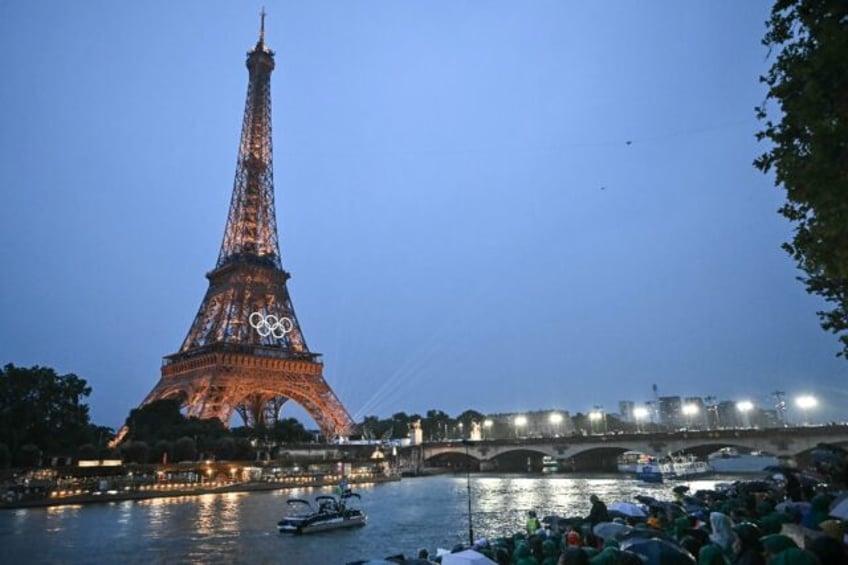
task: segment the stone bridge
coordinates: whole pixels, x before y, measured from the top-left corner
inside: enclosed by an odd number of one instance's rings
[[[561,463],[587,458],[612,460],[624,451],[636,451],[657,456],[681,453],[690,453],[703,458],[709,453],[724,447],[735,447],[745,451],[756,450],[783,458],[800,458],[821,443],[843,446],[848,446],[848,425],[825,426],[763,429],[739,429],[688,431],[664,433],[641,433],[574,436],[555,438],[508,440],[457,441],[429,443],[402,448],[400,454],[407,464],[438,466],[440,461],[456,461],[467,457],[474,460],[484,468],[499,459],[521,457],[539,459],[547,455]]]

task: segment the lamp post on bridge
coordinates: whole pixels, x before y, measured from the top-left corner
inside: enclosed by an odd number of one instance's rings
[[[554,429],[554,437],[559,437],[560,425],[563,421],[563,417],[561,413],[558,412],[554,412],[549,415],[549,420],[552,425]]]
[[[641,424],[642,420],[648,417],[649,413],[647,408],[640,406],[633,409],[633,415],[636,422],[637,432],[642,432]]]
[[[483,437],[484,435],[484,439],[492,439],[491,436],[491,429],[494,423],[491,419],[485,419],[483,423],[484,432]]]
[[[810,423],[808,411],[816,407],[818,403],[815,397],[811,395],[801,395],[796,400],[796,404],[801,410],[803,414],[804,424],[809,427]]]
[[[523,415],[519,415],[514,418],[514,423],[516,431],[516,438],[521,438],[520,430],[524,428],[527,424],[527,417]]]
[[[698,414],[699,410],[698,406],[693,403],[687,403],[682,406],[682,411],[687,421],[687,429],[692,429],[692,420],[695,415]]]
[[[594,430],[596,423],[603,419],[604,421],[604,428],[601,434],[606,433],[606,424],[604,414],[602,411],[602,407],[596,405],[593,410],[589,414],[589,419],[591,423],[592,433]]]
[[[742,413],[743,417],[743,427],[750,427],[750,418],[749,414],[751,410],[753,410],[754,406],[752,402],[747,400],[737,402],[736,406],[738,411]]]

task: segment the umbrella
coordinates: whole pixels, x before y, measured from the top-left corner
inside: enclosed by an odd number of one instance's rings
[[[841,519],[842,520],[848,520],[848,498],[844,498],[836,504],[831,507],[829,511],[829,516]]]
[[[803,501],[785,501],[779,503],[775,506],[775,510],[779,512],[785,512],[790,509],[794,508],[801,512],[802,514],[807,512],[811,506],[809,502]]]
[[[634,538],[623,543],[621,549],[630,551],[641,556],[646,565],[696,565],[696,560],[692,554],[673,543],[668,541],[656,538]]]
[[[459,552],[442,555],[441,565],[498,565],[483,554],[470,549]]]
[[[608,508],[609,513],[617,513],[626,517],[647,517],[647,512],[642,507],[634,503],[622,502],[613,502]]]
[[[650,496],[644,495],[636,495],[634,498],[639,502],[646,505],[650,507],[659,504],[659,501],[655,498]]]
[[[597,536],[605,540],[618,538],[629,532],[632,528],[626,525],[613,522],[600,522],[594,526],[593,533]]]

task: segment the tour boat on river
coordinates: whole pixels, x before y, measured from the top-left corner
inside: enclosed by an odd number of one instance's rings
[[[368,517],[360,509],[348,507],[348,501],[352,498],[361,498],[357,493],[346,493],[338,498],[328,495],[320,495],[315,498],[315,503],[319,506],[316,510],[308,501],[301,499],[289,499],[287,503],[291,512],[278,521],[278,529],[280,533],[305,534],[330,530],[365,526]]]
[[[664,461],[660,462],[653,459],[637,467],[636,474],[637,479],[647,482],[653,482],[658,483],[667,480],[681,480],[699,477],[713,473],[712,469],[706,462],[699,460],[693,456],[689,455],[687,456],[676,456]]]
[[[775,456],[756,451],[748,453],[740,453],[736,448],[730,447],[726,447],[708,455],[708,460],[709,464],[716,473],[753,473],[760,472],[771,466],[776,466],[780,465],[779,459]]]

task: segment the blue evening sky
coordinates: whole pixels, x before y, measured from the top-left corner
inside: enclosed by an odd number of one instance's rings
[[[326,379],[355,418],[442,409],[454,416],[468,408],[489,412],[559,408],[576,412],[600,405],[613,412],[619,399],[650,400],[655,382],[661,395],[710,395],[771,405],[770,392],[815,393],[822,403],[817,418],[843,418],[848,370],[834,337],[820,330],[815,313],[824,304],[804,292],[792,260],[780,248],[792,228],[777,212],[784,194],[750,164],[760,151],[754,110],[766,93],[758,78],[770,64],[761,42],[769,1],[353,1],[267,2],[267,44],[277,53],[272,85],[277,213],[284,267],[292,273],[289,288],[310,349],[324,354]],[[0,363],[49,366],[84,377],[94,389],[90,402],[94,422],[117,427],[158,381],[161,358],[179,349],[202,298],[219,250],[230,199],[247,82],[244,54],[257,40],[261,3],[219,1],[143,2],[0,0]]]

